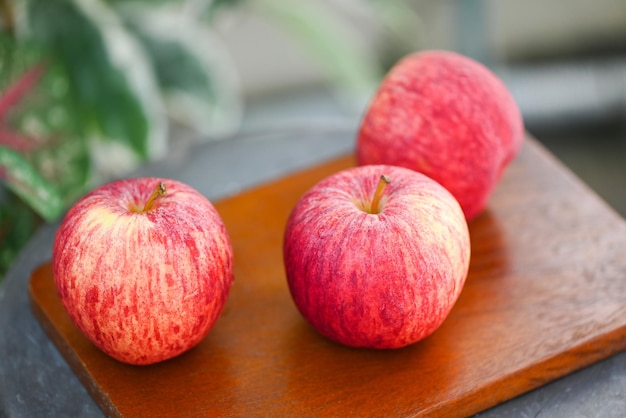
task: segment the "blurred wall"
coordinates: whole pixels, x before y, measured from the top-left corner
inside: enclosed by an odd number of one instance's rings
[[[410,0],[409,4],[418,17],[415,22],[414,33],[409,34],[409,45],[414,49],[439,48],[455,50],[497,63],[528,59],[536,59],[600,49],[626,46],[626,0],[525,0]],[[218,33],[230,51],[238,68],[246,94],[255,94],[317,83],[325,78],[319,66],[286,31],[261,16],[245,10],[218,23]],[[381,45],[377,42],[385,32],[369,20],[365,24],[356,7],[352,8],[357,11],[350,16],[350,5],[366,0],[317,0],[331,11],[336,10],[335,18],[345,24],[347,36],[352,36],[362,47],[375,49]],[[299,2],[311,0],[290,0],[295,8]]]
[[[510,58],[574,54],[600,48],[626,47],[626,0],[562,0],[556,1],[528,0],[524,1],[504,0],[491,0],[485,2],[487,11],[490,15],[491,34],[490,39],[493,48],[500,56]]]

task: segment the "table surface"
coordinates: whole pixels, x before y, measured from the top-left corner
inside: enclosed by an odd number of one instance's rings
[[[31,241],[5,279],[0,290],[0,412],[8,416],[103,416],[101,411],[43,331],[31,312],[27,289],[29,278],[33,268],[50,258],[51,247],[57,223],[43,228]],[[316,164],[349,152],[353,145],[354,132],[340,129],[318,130],[271,132],[243,136],[226,141],[198,146],[183,159],[178,158],[144,167],[137,174],[175,178],[188,183],[213,200],[220,199],[302,168]],[[620,353],[609,358],[479,414],[486,417],[515,416],[623,416],[626,412],[626,353]]]

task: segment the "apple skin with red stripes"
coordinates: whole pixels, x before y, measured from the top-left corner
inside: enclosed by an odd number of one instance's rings
[[[356,156],[358,164],[388,164],[406,167],[425,174],[446,187],[460,203],[468,220],[474,219],[484,210],[505,169],[519,152],[524,136],[523,120],[517,104],[504,83],[488,68],[468,57],[449,51],[428,50],[411,54],[398,61],[384,78],[364,114],[357,137]]]
[[[418,342],[435,332],[449,314],[462,291],[468,272],[470,257],[470,241],[467,223],[459,203],[444,187],[426,176],[406,168],[382,165],[369,165],[342,170],[317,183],[302,196],[292,210],[286,225],[283,246],[283,257],[288,285],[294,303],[306,321],[324,337],[346,346],[379,349],[395,349]],[[383,174],[390,182],[381,186]]]
[[[195,346],[205,337],[218,319],[226,302],[233,279],[233,252],[229,236],[218,213],[209,200],[188,185],[174,180],[150,178],[136,178],[116,181],[100,186],[77,201],[67,213],[56,233],[52,255],[53,274],[57,290],[64,307],[73,322],[87,338],[103,351],[121,362],[138,365],[152,364],[178,356]]]

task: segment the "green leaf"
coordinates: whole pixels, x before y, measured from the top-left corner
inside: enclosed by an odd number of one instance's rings
[[[118,17],[104,2],[97,0],[87,2],[76,0],[30,0],[27,15],[30,31],[27,35],[50,48],[65,66],[69,75],[71,91],[79,105],[77,110],[83,122],[84,135],[97,138],[102,141],[115,141],[128,147],[141,159],[163,155],[166,147],[166,122],[163,117],[162,103],[153,74],[144,52],[134,37],[125,30]]]
[[[208,0],[204,3],[208,3],[203,15],[203,19],[210,21],[222,10],[228,8],[232,8],[241,5],[246,0]]]
[[[131,7],[123,7],[118,10],[128,26],[142,42],[151,59],[157,75],[158,81],[164,95],[169,115],[173,120],[197,130],[208,136],[219,136],[232,133],[238,126],[241,118],[242,110],[240,87],[234,66],[228,53],[206,25],[198,21],[198,16],[191,16],[171,7],[152,7],[134,3]]]
[[[12,264],[20,251],[28,241],[35,231],[37,227],[41,225],[41,219],[21,201],[16,199],[14,195],[3,192],[2,184],[0,184],[0,280]]]
[[[358,46],[331,13],[320,3],[313,1],[299,1],[296,6],[293,1],[277,0],[264,0],[251,4],[258,13],[263,14],[279,23],[282,27],[291,33],[316,58],[318,63],[330,74],[339,86],[360,96],[369,97],[379,83],[382,72],[375,57]]]
[[[0,177],[8,188],[23,200],[43,218],[47,221],[53,221],[61,214],[64,209],[63,200],[56,189],[37,172],[31,164],[27,161],[17,152],[5,147],[0,147]]]

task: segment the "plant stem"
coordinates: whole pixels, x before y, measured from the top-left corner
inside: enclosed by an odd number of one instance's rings
[[[157,198],[161,197],[166,195],[166,187],[164,182],[159,182],[159,183],[155,188],[145,204],[143,209],[142,212],[146,212],[152,209],[152,207]]]
[[[372,214],[378,214],[380,211],[379,205],[383,192],[385,188],[391,181],[389,177],[383,174],[381,176],[374,194],[370,209]]]

